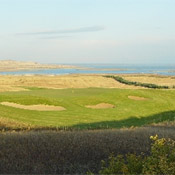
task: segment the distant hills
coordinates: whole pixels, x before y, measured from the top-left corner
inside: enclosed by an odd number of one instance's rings
[[[28,70],[47,69],[61,69],[74,68],[78,68],[75,66],[69,65],[65,65],[49,64],[43,64],[35,62],[22,61],[8,60],[0,60],[0,72],[13,71]]]

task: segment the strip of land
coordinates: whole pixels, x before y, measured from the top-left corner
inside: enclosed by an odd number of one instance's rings
[[[103,71],[127,71],[128,69],[110,68],[99,68],[85,67],[72,65],[58,64],[43,64],[35,62],[30,61],[24,61],[6,60],[0,60],[0,72],[9,72],[18,71],[31,70],[35,70],[52,69],[75,69],[80,70]]]
[[[35,62],[16,61],[12,60],[3,60],[1,61],[0,62],[0,72],[6,72],[15,71],[32,70],[49,69],[63,69],[78,68],[77,66],[69,65],[65,65],[49,64],[43,64]]]

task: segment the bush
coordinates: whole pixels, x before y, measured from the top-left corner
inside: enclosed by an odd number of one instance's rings
[[[126,158],[125,158],[121,155],[116,156],[118,157],[114,157],[112,154],[109,158],[109,163],[107,163],[104,161],[102,161],[102,168],[99,172],[99,174],[124,174],[128,175],[129,174],[133,174],[138,175],[142,173],[143,165],[143,161],[145,159],[141,157],[143,156],[137,156],[134,154],[130,154],[126,155]]]
[[[147,159],[144,164],[143,169],[143,173],[148,175],[149,174],[160,174],[165,175],[169,174],[169,175],[173,174],[174,175],[175,173],[175,141],[170,139],[166,139],[164,138],[160,139],[159,140],[157,136],[151,138],[154,140],[154,143],[151,148],[151,155],[147,157]]]
[[[126,80],[121,77],[117,76],[112,76],[108,75],[110,76],[106,76],[104,77],[111,78],[112,78],[121,83],[129,85],[139,86],[148,88],[161,89],[169,89],[169,87],[167,86],[161,86],[154,84],[147,83],[135,82],[130,81]]]
[[[171,139],[167,139],[163,138],[159,140],[157,135],[155,136],[151,136],[150,138],[152,139],[153,143],[151,147],[151,150],[150,155],[143,155],[145,154],[140,155],[132,154],[128,154],[125,156],[120,155],[116,156],[116,157],[112,154],[107,161],[102,161],[102,166],[100,172],[99,170],[99,174],[103,174],[130,175],[137,175],[141,174],[152,175],[174,175],[175,173],[175,141]]]

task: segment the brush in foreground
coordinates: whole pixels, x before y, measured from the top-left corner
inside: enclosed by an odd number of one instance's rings
[[[124,156],[122,155],[118,155],[115,157],[112,153],[111,155],[108,160],[109,161],[102,161],[102,166],[100,172],[99,170],[99,174],[103,174],[128,175],[137,175],[141,174],[150,175],[166,175],[166,174],[170,175],[174,175],[175,173],[175,141],[169,138],[167,139],[163,138],[159,140],[157,134],[156,136],[152,136],[150,137],[153,142],[151,148],[150,154],[149,155],[139,154],[141,155],[132,154],[128,154]],[[92,174],[94,173],[90,173],[88,174]]]
[[[90,170],[96,174],[99,172],[101,165],[101,160],[107,161],[109,155],[113,153],[117,155],[135,154],[139,155],[143,152],[145,155],[149,155],[151,144],[150,135],[158,134],[160,138],[170,138],[174,140],[175,138],[174,132],[175,132],[174,126],[170,127],[159,127],[154,127],[131,129],[123,129],[119,130],[115,129],[111,130],[78,131],[63,131],[59,132],[53,131],[47,131],[13,132],[0,132],[0,174],[86,174],[86,172]]]

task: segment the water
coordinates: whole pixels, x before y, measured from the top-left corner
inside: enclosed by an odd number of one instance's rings
[[[19,75],[32,74],[36,74],[47,75],[45,74],[54,75],[73,74],[139,74],[151,74],[170,75],[175,75],[175,65],[139,65],[115,64],[77,64],[76,66],[87,68],[93,68],[91,69],[78,69],[74,68],[68,69],[54,69],[34,70],[28,70],[20,71],[4,72],[0,72],[0,74],[7,75]],[[119,70],[114,70],[114,69],[118,69]]]

